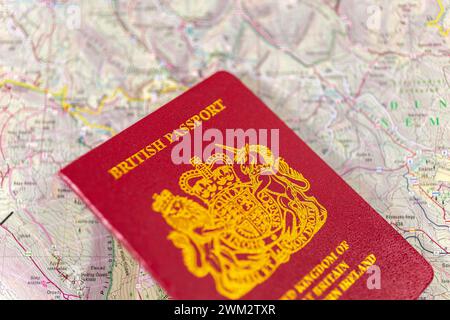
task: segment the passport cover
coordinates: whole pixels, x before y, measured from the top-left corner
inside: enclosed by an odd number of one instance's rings
[[[266,106],[234,76],[224,71],[215,74],[62,169],[60,175],[98,217],[146,268],[171,297],[178,299],[417,299],[433,278],[432,268],[415,249]],[[181,148],[181,143],[196,134],[200,128],[206,133],[210,128],[224,132],[229,129],[278,131],[278,155],[274,151],[274,146],[258,142],[233,146],[216,143],[210,157],[202,159]],[[179,155],[190,158],[187,163],[174,162],[174,148],[180,148]]]

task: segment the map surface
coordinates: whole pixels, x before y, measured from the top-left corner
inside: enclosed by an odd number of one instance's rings
[[[56,175],[60,168],[172,99],[205,77],[223,68],[238,76],[432,264],[436,275],[422,299],[450,299],[450,0],[406,0],[372,1],[359,0],[207,1],[38,1],[16,0],[0,2],[0,181],[0,299],[166,299],[166,294]]]

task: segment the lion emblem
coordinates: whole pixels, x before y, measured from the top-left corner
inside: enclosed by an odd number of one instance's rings
[[[310,185],[303,175],[292,168],[281,157],[275,158],[268,147],[260,145],[247,145],[241,149],[222,147],[232,153],[236,166],[226,153],[216,153],[203,163],[197,158],[190,159],[194,169],[183,173],[179,180],[179,186],[188,196],[176,195],[166,189],[153,196],[152,210],[160,213],[172,230],[167,238],[182,252],[184,263],[189,271],[197,277],[212,276],[217,290],[222,296],[232,299],[238,299],[269,278],[281,264],[288,262],[291,255],[305,247],[324,224],[327,217],[327,210],[312,196],[307,195]],[[257,162],[258,157],[264,159],[263,165]]]

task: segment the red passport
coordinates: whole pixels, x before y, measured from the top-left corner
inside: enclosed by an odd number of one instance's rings
[[[171,297],[178,299],[416,299],[433,279],[433,270],[426,260],[263,103],[235,77],[225,72],[218,72],[61,170],[60,175],[99,218],[147,269]]]

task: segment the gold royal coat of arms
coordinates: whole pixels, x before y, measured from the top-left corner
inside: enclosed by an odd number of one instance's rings
[[[183,173],[179,180],[179,187],[190,197],[177,195],[166,189],[153,196],[153,210],[162,214],[166,222],[173,229],[168,237],[177,248],[181,249],[184,263],[189,271],[198,278],[211,275],[215,282],[216,290],[225,297],[232,299],[238,299],[269,278],[281,264],[288,262],[291,255],[304,248],[324,224],[327,217],[327,210],[312,196],[307,195],[310,185],[303,175],[291,167],[280,157],[275,158],[269,148],[261,145],[247,145],[239,149],[221,146],[232,153],[237,166],[233,166],[231,158],[225,153],[215,153],[203,163],[196,157],[190,159],[194,169]],[[264,160],[262,164],[257,161],[258,157]]]

